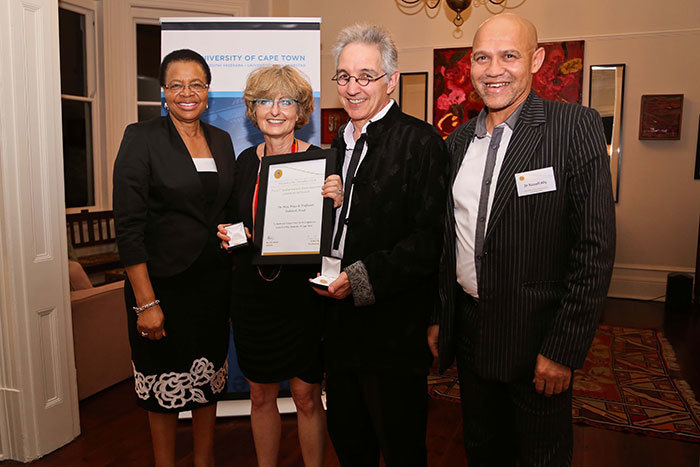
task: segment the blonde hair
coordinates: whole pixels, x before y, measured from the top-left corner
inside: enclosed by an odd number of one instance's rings
[[[256,69],[248,76],[243,97],[246,105],[246,115],[257,128],[257,120],[255,112],[255,99],[275,99],[278,94],[286,98],[291,98],[297,100],[297,109],[298,119],[294,128],[299,129],[308,123],[310,116],[314,109],[313,91],[309,82],[292,66],[273,65]]]

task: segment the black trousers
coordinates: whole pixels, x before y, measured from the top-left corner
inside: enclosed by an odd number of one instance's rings
[[[369,373],[353,370],[329,371],[326,382],[327,400],[327,421],[329,434],[340,463],[344,467],[366,467],[379,466],[381,452],[387,467],[402,466],[427,466],[427,455],[425,442],[427,417],[427,377],[424,371],[397,370],[383,373]]]
[[[488,381],[479,377],[473,370],[469,343],[461,336],[457,341],[457,361],[462,403],[464,443],[469,467],[492,466],[515,466],[518,461],[520,467],[540,466],[555,467],[571,465],[573,448],[572,411],[572,389],[550,397],[538,394],[532,381],[533,375],[511,382]],[[470,324],[459,321],[457,329]],[[463,330],[459,335],[464,336]]]

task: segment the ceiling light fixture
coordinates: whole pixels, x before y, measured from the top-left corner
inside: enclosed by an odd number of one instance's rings
[[[471,4],[473,0],[445,0],[449,8],[456,12],[456,16],[452,22],[458,27],[459,27],[465,22],[461,15],[461,12],[467,9]],[[402,6],[409,7],[414,7],[420,4],[424,4],[427,8],[432,10],[437,8],[442,0],[396,0]],[[505,8],[503,4],[507,2],[507,0],[477,0],[477,3],[487,4],[487,2]]]

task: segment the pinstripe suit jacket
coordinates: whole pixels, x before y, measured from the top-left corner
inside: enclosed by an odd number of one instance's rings
[[[608,159],[600,116],[594,110],[578,105],[544,100],[531,92],[524,104],[509,144],[498,179],[486,233],[478,288],[480,300],[478,305],[467,307],[459,333],[467,344],[467,360],[477,374],[486,379],[508,381],[532,375],[538,353],[571,368],[581,367],[591,343],[610,281],[615,250],[615,218]],[[450,365],[454,357],[454,342],[457,337],[455,298],[459,286],[456,282],[455,225],[453,191],[449,189],[444,246],[440,268],[440,306],[434,319],[440,322],[440,363],[442,370]],[[553,167],[557,191],[518,197],[514,174],[547,167]],[[453,183],[475,131],[476,119],[472,119],[455,130],[446,141],[451,155],[451,179]]]

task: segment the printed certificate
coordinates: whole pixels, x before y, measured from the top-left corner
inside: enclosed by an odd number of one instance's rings
[[[325,180],[335,169],[335,149],[313,150],[300,153],[262,157],[254,240],[258,252],[253,262],[259,264],[320,263],[323,252],[328,250],[330,246],[333,200],[322,197],[321,190]]]

